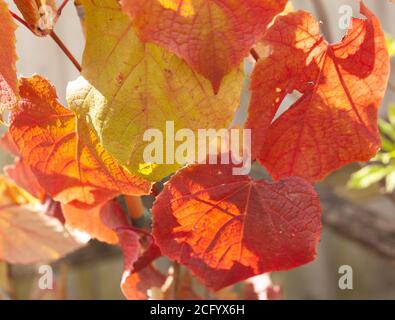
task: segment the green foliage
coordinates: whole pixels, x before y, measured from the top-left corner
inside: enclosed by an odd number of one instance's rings
[[[379,122],[379,130],[380,128],[382,147],[378,154],[363,168],[352,175],[348,183],[348,187],[355,189],[363,189],[371,186],[377,183],[383,183],[385,186],[385,191],[389,193],[393,192],[395,189],[395,104],[390,104],[388,111],[388,120],[380,119]]]
[[[387,34],[386,35],[386,41],[389,54],[391,57],[395,56],[395,40],[391,35]]]

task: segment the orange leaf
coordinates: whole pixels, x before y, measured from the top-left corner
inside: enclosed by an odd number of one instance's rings
[[[122,209],[115,200],[111,200],[94,208],[86,210],[77,208],[71,205],[61,205],[66,222],[67,227],[72,230],[78,230],[87,233],[93,238],[111,244],[116,244],[119,242],[117,234],[115,230],[117,228],[128,225],[128,221],[126,216]]]
[[[42,202],[46,199],[46,192],[37,181],[36,177],[29,166],[25,164],[22,158],[16,158],[13,165],[5,166],[3,169],[6,175],[10,178],[19,186],[30,193],[32,195],[37,198]]]
[[[155,269],[150,263],[161,255],[159,248],[153,242],[142,254],[142,249],[140,243],[140,236],[129,225],[127,217],[118,203],[114,200],[89,210],[79,209],[69,205],[62,205],[63,213],[66,220],[66,225],[68,229],[81,231],[87,233],[92,237],[110,244],[119,244],[122,249],[124,257],[124,270],[121,284],[121,288],[126,298],[134,300],[147,299],[147,291],[152,287],[160,287],[165,280],[165,276]]]
[[[63,213],[66,220],[66,225],[68,229],[82,231],[99,240],[112,244],[119,244],[122,249],[124,257],[124,270],[121,283],[121,289],[127,299],[147,299],[147,291],[152,287],[160,287],[165,280],[165,276],[155,269],[150,263],[161,255],[159,248],[152,242],[143,253],[140,243],[140,237],[129,224],[126,214],[115,200],[114,200],[90,210],[80,209],[74,207],[70,205],[62,205]]]
[[[0,0],[0,28],[1,32],[0,37],[0,99],[0,113],[7,109],[9,110],[13,108],[17,101],[17,94],[18,90],[17,86],[16,65],[16,58],[17,60],[15,45],[15,30],[16,28],[11,16],[9,13],[7,4],[2,0]]]
[[[378,20],[362,3],[360,12],[366,16],[366,20],[353,18],[351,29],[340,44],[330,45],[324,40],[319,31],[319,23],[307,12],[298,12],[279,17],[264,36],[264,41],[271,46],[271,56],[258,62],[253,73],[251,86],[252,94],[248,119],[246,127],[253,129],[253,154],[268,170],[275,179],[288,176],[300,176],[312,181],[321,180],[331,172],[347,164],[357,161],[367,161],[375,155],[381,143],[377,127],[377,112],[385,92],[389,74],[389,57],[386,49],[385,38]],[[294,89],[303,95],[294,104],[277,119],[275,117],[282,102]]]
[[[57,9],[54,0],[14,0],[14,2],[22,14],[25,20],[28,24],[30,28],[36,35],[41,36],[45,36],[52,32],[55,23],[57,19]]]
[[[195,292],[194,284],[194,280],[189,270],[185,269],[177,271],[177,275],[178,279],[175,278],[174,269],[172,273],[169,272],[169,275],[162,289],[163,293],[162,299],[167,300],[171,300],[175,299],[180,300],[202,300],[202,297]]]
[[[16,263],[27,264],[51,261],[59,258],[79,248],[84,245],[70,234],[57,219],[47,216],[44,212],[44,208],[32,197],[11,182],[2,177],[0,179],[0,260],[4,260],[10,263]]]
[[[146,300],[148,297],[148,290],[155,288],[161,288],[166,279],[166,277],[155,268],[151,265],[139,272],[130,272],[127,270],[124,272],[122,280],[121,287],[123,293],[128,300]]]
[[[7,132],[1,137],[0,142],[0,147],[2,148],[11,155],[16,156],[14,157],[19,157],[20,155],[18,148],[15,144],[9,132]]]
[[[56,200],[61,202],[79,207],[92,208],[111,199],[119,194],[140,195],[149,193],[151,184],[141,178],[132,175],[114,161],[99,143],[95,133],[89,128],[84,119],[79,120],[75,114],[58,103],[55,91],[48,81],[38,76],[31,78],[22,78],[20,88],[21,101],[19,105],[19,110],[12,114],[11,126],[9,130],[26,164],[30,166],[38,181],[48,194]]]
[[[181,171],[171,178],[153,206],[153,237],[164,255],[187,266],[208,286],[216,290],[261,273],[293,268],[313,260],[320,235],[321,226],[320,215],[321,211],[318,197],[311,185],[299,178],[288,178],[275,183],[251,180],[248,176],[232,176],[232,165],[194,165]]]
[[[214,91],[218,92],[221,81],[231,70],[237,68],[244,57],[248,55],[249,49],[261,37],[263,32],[274,17],[284,9],[288,0],[246,0],[240,1],[226,0],[120,0],[124,10],[129,14],[143,41],[149,41],[161,45],[185,60],[191,67],[211,81]]]
[[[133,230],[126,228],[121,228],[117,230],[119,239],[124,255],[124,271],[121,283],[121,289],[126,298],[130,300],[143,300],[147,299],[148,295],[147,291],[154,287],[160,288],[167,278],[151,265],[150,262],[158,257],[156,247],[155,245],[150,246],[147,250],[148,255],[140,255],[141,247],[139,241],[139,237]],[[148,260],[149,257],[151,261]]]
[[[25,163],[21,157],[20,153],[9,132],[6,132],[0,140],[0,146],[7,152],[16,157],[15,158],[14,164],[6,166],[3,169],[4,173],[16,183],[20,187],[27,191],[32,195],[37,198],[42,202],[45,200],[46,195],[45,191],[38,182],[30,167]]]

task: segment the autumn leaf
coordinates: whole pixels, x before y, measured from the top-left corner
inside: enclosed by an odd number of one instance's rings
[[[71,205],[61,205],[66,222],[66,226],[68,230],[86,233],[91,237],[110,244],[119,244],[122,249],[124,257],[124,270],[121,282],[121,288],[126,298],[134,300],[146,299],[148,290],[152,287],[160,287],[166,278],[150,264],[156,259],[162,255],[159,249],[154,243],[149,243],[147,248],[143,251],[140,241],[141,236],[129,224],[126,214],[115,200],[113,200],[89,210],[76,208]]]
[[[268,57],[270,55],[271,51],[270,45],[269,45],[260,38],[258,42],[254,45],[253,49],[257,55],[258,56],[254,57],[260,59]],[[283,11],[276,16],[276,17],[282,15],[286,15],[291,12],[293,12],[296,10],[290,1],[288,1]],[[264,35],[263,33],[262,36]]]
[[[51,33],[53,29],[57,19],[57,8],[54,0],[14,0],[14,2],[22,14],[25,20],[32,31],[38,36],[45,36]]]
[[[147,300],[149,296],[149,290],[160,289],[167,278],[155,268],[151,265],[139,272],[135,273],[131,273],[127,271],[124,272],[121,285],[121,288],[124,295],[128,300]]]
[[[148,245],[147,245],[145,250],[134,264],[133,267],[133,272],[139,272],[147,267],[158,258],[162,256],[162,254],[159,248],[153,240],[152,235],[150,235],[150,239],[148,239]],[[120,230],[116,230],[118,231],[118,236]]]
[[[380,143],[377,126],[377,111],[385,92],[389,74],[389,59],[385,44],[385,39],[378,19],[361,3],[361,12],[367,19],[353,19],[352,28],[341,43],[332,45],[325,41],[319,31],[319,23],[307,12],[296,12],[277,18],[274,24],[265,34],[264,39],[271,47],[271,56],[258,62],[252,75],[251,89],[252,93],[248,120],[245,127],[252,129],[253,147],[253,154],[268,170],[275,179],[290,176],[300,176],[312,181],[321,180],[331,172],[347,164],[357,161],[366,161],[373,157],[379,149]],[[295,91],[303,94],[291,107],[278,117],[279,107],[287,96]]]
[[[18,89],[16,71],[16,61],[17,59],[15,45],[15,31],[16,27],[8,10],[7,4],[2,0],[0,0],[0,31],[1,29],[0,38],[0,111],[1,113],[6,110],[11,110],[17,102]]]
[[[0,147],[6,152],[10,155],[16,157],[20,157],[20,154],[18,148],[14,142],[9,132],[7,131],[0,139]]]
[[[4,173],[20,187],[28,192],[36,198],[37,198],[43,203],[47,195],[45,191],[38,182],[35,176],[30,167],[23,160],[18,149],[11,136],[8,131],[0,138],[0,147],[6,152],[15,157],[13,164],[4,166],[3,169]]]
[[[64,215],[62,209],[61,203],[52,199],[52,198],[47,197],[45,203],[44,202],[45,210],[45,214],[51,217],[58,219],[63,225],[65,224],[65,220]]]
[[[148,298],[148,290],[155,288],[160,288],[167,278],[149,263],[159,256],[157,254],[156,246],[150,246],[147,251],[148,255],[145,254],[141,255],[141,251],[140,238],[138,234],[129,228],[118,228],[117,232],[124,256],[124,270],[121,285],[122,292],[128,300],[143,300]]]
[[[180,270],[176,270],[175,271],[173,267],[170,273],[162,289],[161,300],[202,300],[202,297],[195,291],[194,284],[194,280],[191,274],[187,269]]]
[[[67,228],[71,230],[77,230],[86,233],[91,237],[103,242],[111,244],[118,244],[119,240],[116,231],[117,228],[127,226],[129,225],[127,218],[121,207],[114,199],[91,209],[80,209],[70,205],[62,205],[62,208],[66,223]]]
[[[0,259],[10,263],[27,264],[52,261],[57,259],[85,245],[65,230],[61,223],[55,218],[51,218],[44,213],[44,209],[37,200],[11,182],[0,176]]]
[[[39,201],[27,192],[5,177],[0,174],[0,206],[4,208],[15,206],[27,205],[30,204],[34,206],[40,203]]]
[[[232,70],[238,67],[243,58],[247,56],[252,45],[258,41],[262,34],[274,17],[284,9],[288,0],[245,0],[241,1],[225,0],[121,0],[123,10],[129,14],[133,24],[142,40],[156,43],[173,52],[183,59],[195,70],[211,81],[214,91],[218,92],[222,79]]]
[[[66,222],[66,226],[68,230],[82,232],[87,234],[91,237],[110,244],[119,244],[122,248],[124,259],[124,270],[121,282],[121,288],[126,298],[133,300],[141,300],[147,298],[147,291],[153,287],[161,287],[166,277],[160,273],[151,263],[161,255],[159,248],[153,243],[148,244],[148,246],[144,251],[140,243],[141,236],[129,224],[126,214],[115,200],[113,200],[89,210],[76,208],[70,205],[61,205]]]
[[[14,164],[6,166],[3,169],[5,174],[11,179],[20,187],[27,191],[42,202],[46,199],[46,193],[39,183],[36,177],[29,166],[20,158],[15,158]]]
[[[57,101],[56,92],[49,82],[38,76],[31,78],[21,78],[20,83],[20,93],[21,99],[18,111],[13,113],[9,131],[18,147],[24,162],[31,168],[39,183],[50,196],[63,203],[85,208],[92,208],[113,198],[119,194],[140,195],[149,193],[150,183],[129,173],[111,158],[99,143],[95,134],[87,126],[85,119],[81,120],[72,112],[64,107]]]
[[[121,164],[127,167],[133,173],[153,181],[158,181],[172,173],[183,165],[177,164],[144,163],[143,154],[148,143],[142,140],[147,129],[158,129],[165,134],[166,121],[174,121],[175,130],[190,128],[195,134],[198,129],[209,128],[217,129],[229,127],[238,106],[243,82],[243,72],[239,70],[234,71],[225,78],[218,94],[214,96],[209,81],[195,73],[180,58],[153,44],[145,44],[140,41],[133,30],[129,17],[123,13],[116,0],[106,0],[98,2],[84,0],[87,34],[87,40],[82,67],[82,73],[86,80],[80,79],[68,87],[68,100],[70,105],[78,114],[86,116],[97,134],[104,148]],[[175,142],[174,147],[180,146],[181,142]]]
[[[254,181],[247,176],[232,176],[232,165],[194,165],[182,170],[172,177],[156,201],[153,208],[153,235],[157,244],[161,250],[162,254],[187,266],[208,286],[216,290],[261,273],[290,269],[309,262],[314,258],[321,231],[320,215],[321,211],[318,197],[311,185],[299,178],[288,178],[272,184],[263,180]]]

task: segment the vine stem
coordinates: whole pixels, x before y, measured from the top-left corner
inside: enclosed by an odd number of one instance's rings
[[[151,241],[153,238],[153,237],[151,233],[143,229],[131,226],[124,226],[126,227],[121,227],[117,228],[117,231],[124,230],[131,230],[137,233],[143,234],[141,235],[148,237]]]
[[[174,271],[173,277],[173,281],[172,296],[172,300],[176,300],[179,298],[178,295],[178,291],[180,283],[180,277],[181,267],[179,263],[177,262],[173,262],[173,273]]]
[[[65,6],[68,4],[69,0],[64,0],[63,2],[59,7],[57,11],[57,16],[58,18],[61,14]]]
[[[13,274],[12,271],[12,266],[10,263],[6,263],[7,273],[8,280],[9,284],[9,294],[11,298],[15,300],[16,298],[16,291]]]
[[[77,60],[53,30],[50,34],[50,36],[67,57],[73,64],[80,73],[82,69],[81,66]],[[9,11],[12,17],[23,25],[34,34],[27,22],[22,18],[12,11],[10,9]],[[64,1],[67,2],[61,5],[66,5],[68,1]]]
[[[144,214],[144,207],[140,196],[129,196],[125,195],[124,198],[126,205],[128,209],[128,212],[130,216],[133,220],[137,220],[141,218]]]
[[[256,62],[258,62],[260,58],[258,52],[253,48],[251,48],[250,51],[251,56],[253,57]]]
[[[50,36],[60,48],[73,64],[80,73],[81,73],[82,69],[80,64],[76,59],[71,53],[61,40],[53,30],[50,34]]]
[[[22,24],[31,31],[32,31],[30,27],[25,20],[20,17],[15,13],[13,11],[9,10],[10,13],[12,17]]]

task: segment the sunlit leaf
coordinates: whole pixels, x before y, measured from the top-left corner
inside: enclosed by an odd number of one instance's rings
[[[50,217],[44,213],[44,207],[39,204],[38,200],[33,198],[26,192],[4,178],[0,176],[0,260],[4,260],[10,263],[27,264],[42,262],[46,262],[58,259],[67,254],[83,246],[84,244],[71,235],[56,218]]]
[[[151,184],[140,178],[130,174],[127,170],[117,164],[114,160],[101,146],[95,134],[87,125],[84,119],[80,119],[71,111],[62,106],[57,100],[55,91],[48,81],[38,76],[31,78],[21,78],[20,83],[20,90],[21,100],[18,111],[13,113],[9,131],[20,152],[24,162],[30,166],[39,183],[49,195],[58,201],[81,207],[88,207],[92,208],[111,199],[119,194],[141,195],[149,193]]]
[[[4,0],[0,0],[0,31],[1,29],[0,38],[0,83],[0,110],[1,114],[5,110],[9,110],[13,108],[17,101],[17,95],[18,91],[16,71],[16,61],[17,59],[15,45],[15,31],[16,27],[8,11],[8,7]]]
[[[248,55],[250,47],[259,40],[267,26],[277,14],[283,10],[288,0],[245,0],[241,1],[225,0],[120,0],[124,10],[131,16],[133,25],[137,30],[142,40],[156,43],[175,53],[182,58],[194,69],[211,81],[214,91],[218,92],[223,77],[238,66],[244,57]]]
[[[321,180],[331,172],[349,163],[359,161],[369,161],[381,147],[377,126],[377,112],[386,90],[389,74],[389,58],[382,29],[377,18],[362,4],[361,12],[367,19],[353,19],[352,28],[341,43],[333,45],[326,43],[319,31],[319,24],[310,13],[302,12],[291,13],[277,18],[274,24],[264,36],[264,41],[271,46],[271,56],[258,62],[252,75],[252,95],[248,119],[246,127],[253,129],[253,154],[268,170],[275,179],[288,176],[300,176],[312,181]],[[282,102],[294,89],[303,95],[286,111],[278,117],[276,115]]]
[[[253,276],[267,272],[290,269],[314,260],[321,229],[320,216],[321,212],[318,197],[311,185],[300,178],[288,178],[275,183],[270,183],[263,180],[254,181],[247,176],[232,176],[232,167],[228,165],[194,165],[180,171],[170,179],[156,201],[153,208],[153,235],[163,254],[187,266],[208,286],[217,290]]]
[[[68,100],[71,107],[82,117],[87,117],[90,124],[95,130],[104,148],[120,163],[128,168],[131,172],[153,181],[157,181],[177,170],[184,164],[170,164],[145,163],[143,156],[144,151],[149,142],[142,141],[146,129],[160,129],[165,139],[166,129],[166,121],[174,121],[175,131],[185,128],[191,129],[195,134],[198,129],[211,128],[216,129],[229,127],[238,106],[243,82],[243,74],[241,70],[237,70],[226,76],[217,95],[213,93],[210,82],[190,69],[187,64],[174,55],[153,44],[145,44],[140,41],[133,30],[128,16],[121,9],[115,0],[94,1],[84,0],[87,34],[87,42],[83,59],[82,72],[87,81],[80,79],[68,87]],[[175,149],[182,142],[174,142]]]
[[[378,182],[384,178],[390,172],[388,167],[380,165],[368,165],[352,175],[348,185],[350,188],[359,189],[363,189],[368,187]]]

